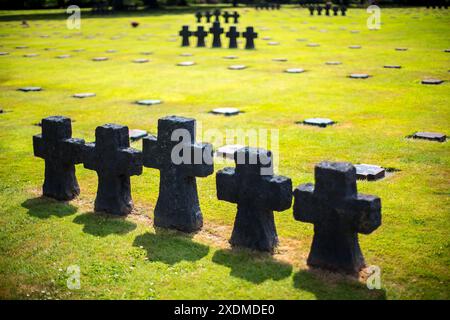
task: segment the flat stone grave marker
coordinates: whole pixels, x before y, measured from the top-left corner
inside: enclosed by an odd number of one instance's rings
[[[399,65],[385,65],[382,67],[386,68],[391,69],[401,69],[401,66]]]
[[[29,47],[27,46],[17,46],[14,48],[19,49],[26,49]]]
[[[273,39],[271,37],[265,36],[267,37],[264,37],[261,39],[267,41]]]
[[[353,73],[349,75],[349,78],[356,79],[366,79],[370,77],[370,75],[363,73]]]
[[[153,99],[143,99],[145,100],[140,100],[136,101],[136,104],[148,106],[160,104],[163,102],[161,100]]]
[[[39,54],[33,53],[32,53],[30,54],[25,54],[22,56],[28,58],[35,57],[39,56]]]
[[[96,57],[91,60],[95,62],[107,61],[109,59],[106,57]]]
[[[446,49],[443,51],[449,53],[450,51],[450,49]]]
[[[219,148],[217,150],[215,154],[216,157],[220,157],[232,160],[234,160],[234,155],[236,151],[244,147],[243,145],[235,144],[231,145],[226,145]]]
[[[310,43],[306,45],[309,47],[317,47],[321,46],[317,43]]]
[[[195,62],[191,61],[183,61],[185,62],[180,62],[176,65],[179,66],[185,66],[183,67],[187,66],[191,66],[195,65]]]
[[[308,40],[309,39],[303,38],[298,38],[297,41],[302,42],[304,42]]]
[[[212,114],[223,115],[228,116],[237,115],[241,112],[239,109],[235,108],[226,107],[224,108],[217,108],[212,110],[211,112]]]
[[[74,98],[78,98],[81,99],[90,97],[94,97],[97,95],[94,93],[77,93],[73,95]]]
[[[376,165],[364,164],[355,164],[356,171],[356,175],[357,179],[372,181],[378,180],[384,178],[386,172],[385,168]]]
[[[42,89],[41,87],[35,86],[26,86],[28,87],[23,87],[18,89],[19,91],[26,92],[32,92],[41,91]]]
[[[343,63],[339,61],[338,61],[328,61],[324,64],[329,65],[339,65]]]
[[[273,58],[272,61],[279,62],[286,62],[289,60],[286,58]]]
[[[228,69],[233,70],[242,70],[247,68],[247,66],[245,65],[232,65],[228,67]]]
[[[0,52],[0,56],[10,55],[9,54],[8,52]]]
[[[306,119],[299,123],[301,123],[305,125],[309,125],[313,126],[324,127],[322,128],[335,124],[335,121],[332,120],[327,118],[308,118],[310,119]]]
[[[424,79],[420,82],[423,84],[428,85],[438,85],[443,83],[444,81],[440,79],[433,78],[427,78],[429,79]]]
[[[301,68],[290,68],[285,70],[286,73],[290,73],[294,74],[301,73],[305,72],[305,70]]]
[[[234,59],[238,59],[238,56],[234,55],[229,55],[222,58],[227,59],[232,59],[230,60]]]
[[[145,51],[140,53],[143,55],[151,55],[154,53],[149,51]]]
[[[432,141],[445,142],[447,137],[445,134],[432,132],[417,132],[410,136],[414,139],[421,139],[428,140]]]
[[[348,47],[351,49],[358,49],[363,48],[359,45],[352,45]]]
[[[137,59],[135,59],[131,62],[136,63],[145,63],[149,62],[149,59],[139,58]]]
[[[409,49],[407,48],[402,47],[398,47],[394,49],[397,51],[406,51]]]
[[[133,129],[129,130],[129,136],[131,141],[137,141],[147,136],[148,134],[148,132],[144,130],[138,129]]]
[[[268,45],[272,46],[276,46],[279,45],[279,42],[274,41],[270,41],[269,43],[268,41]]]
[[[81,48],[79,49],[74,49],[73,52],[82,52],[86,50],[82,48]]]
[[[107,53],[115,53],[118,51],[114,49],[110,49],[105,51]]]
[[[71,55],[67,54],[63,54],[65,55],[59,55],[55,58],[62,59],[63,59],[71,57]]]
[[[354,34],[356,34],[360,32],[357,30],[351,30],[350,32]]]

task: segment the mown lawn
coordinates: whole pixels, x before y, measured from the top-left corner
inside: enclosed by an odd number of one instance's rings
[[[448,144],[405,139],[417,130],[450,133],[449,82],[436,86],[426,86],[419,83],[425,77],[437,77],[448,81],[450,68],[449,37],[450,14],[446,10],[408,9],[382,9],[382,27],[377,31],[367,30],[365,10],[350,9],[347,17],[310,17],[306,9],[291,8],[261,12],[242,8],[239,29],[252,25],[259,33],[255,51],[201,48],[182,48],[176,35],[184,23],[195,27],[194,11],[174,11],[163,14],[133,13],[98,18],[82,13],[82,30],[67,30],[64,15],[57,11],[0,12],[0,50],[10,54],[0,57],[0,107],[6,111],[0,117],[0,298],[100,299],[223,299],[449,299],[450,161]],[[377,182],[358,182],[359,192],[380,195],[383,206],[383,225],[370,236],[361,236],[360,242],[368,264],[380,266],[382,273],[382,290],[368,290],[363,281],[307,268],[305,263],[312,237],[312,225],[294,221],[291,209],[275,214],[281,245],[273,257],[244,250],[230,250],[226,239],[230,237],[236,206],[216,199],[214,175],[198,180],[199,193],[205,224],[204,230],[192,236],[165,230],[154,230],[151,219],[158,194],[159,171],[145,168],[142,176],[131,178],[136,211],[125,219],[92,213],[97,181],[96,173],[77,165],[77,174],[82,192],[76,201],[63,203],[39,197],[44,171],[44,160],[33,157],[31,136],[41,131],[35,124],[49,115],[64,115],[73,118],[73,136],[92,141],[96,126],[113,122],[156,133],[157,119],[172,114],[196,118],[203,130],[216,129],[223,133],[228,129],[279,129],[279,174],[291,177],[294,185],[313,181],[313,166],[322,159],[376,164],[400,170]],[[337,125],[322,129],[294,124],[308,117],[327,117],[337,121]],[[68,290],[66,268],[77,264],[81,270],[81,290]],[[246,112],[236,117],[213,116],[207,112],[217,107],[237,107]],[[137,106],[132,102],[139,99],[162,99],[165,103],[152,107]],[[365,81],[346,78],[351,72],[366,72],[373,76]],[[26,93],[16,91],[22,86],[41,86],[45,91]],[[75,99],[70,95],[81,92],[96,92],[95,98]],[[305,68],[304,74],[287,74],[282,71],[290,67]],[[192,67],[177,67],[176,62],[193,59],[198,64]],[[248,69],[240,71],[227,70],[230,64],[246,64]],[[142,57],[152,59],[148,64],[135,64],[130,61]],[[384,69],[383,64],[401,64],[403,69]],[[110,60],[103,62],[90,61],[96,56],[108,56]],[[325,66],[328,60],[341,60],[343,65]],[[279,46],[269,46],[263,36],[279,42]],[[231,53],[240,58],[233,61],[222,59]],[[23,18],[29,22],[29,29],[19,26]],[[138,28],[130,28],[130,21],[141,22]],[[72,54],[68,59],[55,59],[60,54]],[[38,57],[24,58],[26,53],[39,53]],[[271,61],[279,57],[288,58],[287,62]],[[362,49],[348,49],[349,45],[361,45]],[[226,143],[209,139],[217,147]],[[311,42],[320,43],[320,47],[307,47]],[[407,47],[408,51],[396,51],[395,47]],[[151,56],[142,56],[143,51],[153,51]],[[193,57],[180,57],[188,51]],[[226,164],[217,162],[216,170]],[[141,149],[141,142],[132,145]],[[29,48],[15,49],[23,44]],[[115,53],[104,52],[115,48]]]

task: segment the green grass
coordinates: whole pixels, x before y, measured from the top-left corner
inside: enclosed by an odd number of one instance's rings
[[[242,16],[241,28],[253,24],[259,33],[256,51],[179,47],[179,43],[166,41],[185,24],[196,25],[192,12],[174,11],[164,15],[139,13],[104,17],[82,16],[82,34],[66,29],[64,15],[54,11],[0,12],[0,51],[9,51],[9,56],[0,56],[0,107],[8,111],[0,116],[0,298],[57,298],[220,299],[340,299],[449,299],[450,161],[448,144],[407,140],[404,136],[423,130],[450,133],[449,82],[436,86],[421,85],[420,80],[426,77],[438,77],[449,81],[450,54],[442,51],[450,47],[449,30],[450,15],[446,10],[406,9],[382,9],[382,29],[370,32],[366,27],[367,13],[363,10],[350,10],[347,17],[310,17],[306,9],[286,8],[277,12],[239,9]],[[95,172],[76,166],[82,192],[80,198],[70,203],[61,203],[39,197],[45,162],[33,157],[31,136],[41,130],[32,124],[49,115],[64,115],[73,118],[73,136],[92,140],[96,126],[112,122],[156,133],[157,119],[172,114],[196,118],[204,129],[279,129],[279,174],[291,177],[295,185],[313,181],[313,165],[322,160],[350,161],[354,163],[372,163],[401,170],[378,182],[358,182],[359,192],[380,195],[383,206],[383,225],[370,236],[361,236],[360,242],[368,264],[381,266],[382,290],[369,291],[363,282],[346,277],[308,269],[305,264],[313,231],[311,225],[295,221],[291,209],[275,214],[281,245],[274,257],[242,250],[230,251],[227,244],[236,211],[235,205],[216,200],[214,175],[198,180],[199,194],[205,221],[205,230],[194,236],[154,229],[151,220],[158,193],[159,171],[146,168],[141,176],[132,178],[132,192],[137,211],[124,220],[92,213],[97,181]],[[335,119],[338,125],[324,129],[296,125],[295,121],[317,116]],[[68,290],[66,268],[78,264],[81,269],[81,290]],[[241,116],[224,118],[208,114],[213,107],[237,107],[245,111]],[[165,104],[150,107],[135,106],[132,102],[138,99],[163,99]],[[131,63],[143,51],[154,51],[148,64]],[[44,92],[20,93],[17,88],[30,85],[43,86]],[[366,80],[347,79],[350,72],[366,72],[374,76]],[[77,92],[95,92],[97,97],[80,100],[70,97]],[[286,74],[281,71],[289,67],[299,67],[308,70],[302,74]],[[250,66],[244,71],[229,71],[226,66],[237,63]],[[175,66],[176,62],[193,59],[197,66],[183,68]],[[280,46],[269,46],[261,38],[267,35],[280,42]],[[383,69],[383,64],[402,64],[401,70]],[[109,62],[91,62],[95,56],[110,56]],[[327,60],[341,60],[342,66],[325,66]],[[240,60],[222,60],[222,56],[237,54]],[[56,54],[73,54],[69,59],[55,59]],[[20,27],[21,19],[28,19],[31,28]],[[129,26],[133,19],[142,23],[136,30]],[[36,58],[23,58],[24,53],[40,53]],[[289,62],[273,62],[276,57],[287,57]],[[320,43],[320,48],[306,47],[309,42]],[[395,47],[409,47],[407,52],[394,51]],[[347,49],[352,44],[362,45],[360,50]],[[192,58],[178,56],[184,52],[194,53]],[[113,36],[124,33],[120,40],[110,40]],[[78,48],[85,48],[85,52],[71,52]],[[117,49],[117,53],[104,53],[109,49]],[[27,44],[28,49],[14,49]]]

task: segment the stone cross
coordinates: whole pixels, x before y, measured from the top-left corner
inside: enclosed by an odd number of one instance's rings
[[[238,48],[237,39],[240,35],[239,31],[238,33],[235,26],[231,26],[229,30],[226,34],[226,37],[230,38],[229,39],[229,48]]]
[[[329,16],[330,15],[331,5],[332,4],[327,3],[325,6],[325,12],[326,16]]]
[[[43,195],[45,196],[64,201],[71,200],[79,195],[80,191],[75,172],[75,165],[82,162],[81,156],[84,140],[72,138],[72,134],[71,119],[60,116],[55,116],[42,119],[41,124],[43,133],[33,136],[33,142],[34,156],[45,159],[45,177],[43,187]]]
[[[211,22],[211,17],[213,16],[210,11],[206,11],[204,16],[206,17],[206,22],[209,23]]]
[[[347,8],[345,6],[341,6],[340,8],[341,10],[341,14],[342,16],[346,16],[346,14]]]
[[[318,15],[321,16],[323,8],[322,6],[318,5],[316,8]]]
[[[195,16],[196,16],[197,22],[197,23],[201,23],[202,18],[203,16],[201,12],[197,12]]]
[[[338,16],[339,7],[337,6],[333,6],[332,11],[333,9],[334,16]]]
[[[234,19],[233,23],[236,24],[238,24],[238,20],[240,16],[240,14],[236,11],[235,10],[232,16],[233,20]]]
[[[222,47],[221,40],[221,35],[224,31],[224,29],[220,27],[220,23],[216,21],[216,22],[213,23],[213,27],[211,28],[210,28],[209,32],[213,34],[213,38],[212,47],[215,48],[220,48]]]
[[[160,180],[159,195],[154,212],[154,224],[158,227],[171,228],[187,232],[193,232],[200,229],[204,225],[197,192],[196,177],[205,177],[212,174],[214,170],[212,145],[207,143],[195,143],[196,119],[173,116],[168,116],[158,120],[158,137],[150,136],[143,139],[144,166],[160,170]]]
[[[257,38],[258,34],[255,32],[254,31],[253,27],[247,27],[245,32],[241,34],[243,35],[242,36],[246,38],[246,42],[245,49],[255,49],[254,39]]]
[[[273,252],[278,243],[278,239],[274,219],[273,210],[282,211],[291,207],[292,199],[292,183],[290,178],[273,175],[271,152],[263,149],[245,147],[236,151],[234,157],[236,168],[227,167],[217,172],[216,179],[217,199],[237,204],[237,213],[230,242],[231,246],[239,246],[261,251]]]
[[[311,266],[354,274],[359,272],[365,265],[364,258],[358,242],[358,233],[369,234],[381,225],[381,200],[377,196],[357,194],[356,175],[356,169],[351,163],[337,162],[322,162],[315,166],[315,186],[310,183],[298,186],[294,191],[294,219],[314,224],[314,235],[310,253],[307,262]]]
[[[221,11],[217,9],[215,10],[214,10],[213,14],[215,18],[215,22],[220,22]]]
[[[192,37],[192,33],[193,32],[189,31],[189,26],[185,25],[181,27],[183,28],[182,29],[179,33],[179,34],[182,38],[182,42],[181,46],[185,47],[190,45],[189,38],[191,35]]]
[[[125,215],[131,212],[133,206],[131,194],[130,176],[135,175],[140,175],[142,172],[142,153],[138,150],[130,148],[129,135],[129,131],[128,127],[114,124],[106,124],[96,128],[95,135],[96,139],[95,143],[89,143],[85,144],[83,152],[83,162],[85,168],[96,171],[98,176],[98,183],[97,196],[95,200],[95,212],[103,211],[115,215]]]
[[[309,8],[310,14],[312,17],[314,15],[315,7],[313,5],[309,5],[308,10]]]
[[[196,38],[197,36],[197,47],[205,47],[206,45],[205,40],[206,36],[207,38],[208,32],[205,31],[203,26],[198,26],[197,29],[197,31],[193,32],[193,34]]]
[[[229,23],[229,19],[233,16],[227,11],[225,11],[223,15],[224,19],[224,21],[227,25]]]

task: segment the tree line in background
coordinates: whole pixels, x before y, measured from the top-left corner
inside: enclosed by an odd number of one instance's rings
[[[139,7],[143,7],[152,9],[162,6],[186,6],[190,4],[207,4],[230,3],[237,4],[237,2],[249,5],[262,2],[293,4],[324,3],[328,0],[244,0],[242,1],[232,0],[147,0],[0,0],[0,9],[30,9],[53,8],[65,8],[71,5],[77,5],[80,7],[94,7],[102,5],[111,7],[115,10],[119,10],[135,9]],[[349,5],[354,4],[358,5],[371,4],[377,4],[397,6],[418,6],[430,4],[434,2],[439,2],[439,0],[336,0],[330,2]]]

